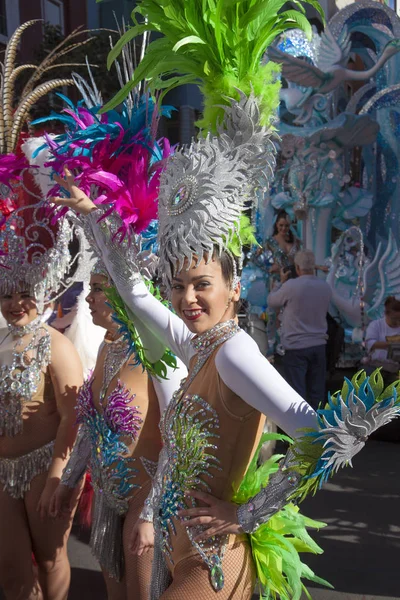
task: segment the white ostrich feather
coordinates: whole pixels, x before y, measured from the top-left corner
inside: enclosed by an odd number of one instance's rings
[[[44,136],[28,138],[21,146],[21,148],[28,161],[31,166],[37,166],[37,169],[32,169],[35,181],[41,192],[42,199],[46,199],[49,192],[54,185],[52,178],[51,180],[52,167],[44,167],[44,164],[52,158]],[[33,159],[33,155],[39,147],[44,146],[44,147]],[[48,136],[52,139],[56,137],[53,133]]]

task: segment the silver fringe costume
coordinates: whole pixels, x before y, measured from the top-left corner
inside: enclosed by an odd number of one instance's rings
[[[54,440],[45,445],[27,454],[16,458],[0,458],[0,483],[3,487],[3,490],[9,494],[12,498],[17,499],[23,498],[24,494],[30,489],[30,484],[34,477],[48,470],[52,462],[54,446]]]
[[[134,482],[136,469],[132,467],[132,459],[123,458],[127,448],[120,438],[127,435],[134,439],[142,423],[139,412],[133,407],[126,405],[132,396],[119,382],[113,391],[107,396],[107,391],[111,382],[129,358],[129,343],[118,339],[115,343],[108,344],[104,365],[104,373],[100,396],[100,402],[105,410],[101,414],[93,405],[90,377],[82,387],[78,399],[78,420],[80,428],[76,444],[61,479],[61,483],[69,487],[75,487],[89,465],[92,478],[92,485],[95,496],[90,542],[92,553],[110,576],[120,581],[124,572],[124,562],[122,536],[124,519],[129,506],[128,497],[133,488],[138,487]],[[118,413],[117,420],[113,422],[114,398],[118,405],[114,407]],[[118,427],[124,421],[129,425],[122,430]]]

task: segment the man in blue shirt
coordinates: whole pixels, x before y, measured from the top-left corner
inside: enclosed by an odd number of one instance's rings
[[[311,250],[302,250],[296,254],[295,259],[296,278],[288,279],[289,272],[281,271],[281,283],[268,295],[268,304],[271,309],[283,309],[281,316],[281,343],[285,351],[283,362],[285,377],[290,385],[315,408],[325,397],[326,362],[327,323],[326,318],[332,294],[330,286],[326,282],[315,275],[315,256]]]

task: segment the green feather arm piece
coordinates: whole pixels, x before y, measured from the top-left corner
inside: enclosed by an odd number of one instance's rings
[[[135,37],[148,31],[163,35],[151,42],[131,81],[104,107],[104,111],[115,108],[138,83],[147,80],[153,92],[160,91],[160,99],[173,88],[188,83],[198,84],[204,95],[204,113],[200,126],[215,133],[218,123],[223,115],[222,105],[226,105],[229,98],[239,99],[238,88],[248,96],[253,91],[259,101],[262,124],[268,126],[275,114],[279,101],[279,67],[271,62],[262,64],[264,53],[279,35],[292,28],[301,28],[310,38],[312,33],[311,25],[305,15],[305,4],[315,7],[324,22],[323,12],[318,0],[292,0],[290,10],[284,0],[140,0],[132,13],[134,26],[125,33],[110,53],[108,59],[109,68],[120,53],[123,46]],[[145,23],[138,23],[138,14],[145,19]]]
[[[146,357],[146,349],[143,345],[141,339],[135,326],[134,316],[127,308],[117,290],[114,286],[104,287],[104,292],[110,305],[114,312],[114,320],[118,323],[120,332],[129,340],[131,353],[135,353],[142,366],[149,374],[162,379],[167,379],[167,367],[175,369],[177,366],[176,358],[169,349],[166,349],[161,359],[152,364]],[[144,280],[149,290],[157,299],[166,304],[168,303],[162,300],[161,294],[156,286],[149,280]]]
[[[260,585],[260,596],[267,600],[299,600],[304,592],[307,598],[311,598],[302,580],[305,579],[328,587],[332,587],[328,582],[318,577],[300,558],[300,553],[307,553],[320,554],[322,550],[309,534],[307,529],[319,529],[325,527],[325,523],[313,520],[301,514],[299,508],[289,502],[282,510],[277,513],[266,523],[260,526],[249,538],[258,578]],[[257,465],[260,449],[265,442],[271,440],[283,440],[293,442],[290,438],[276,434],[264,434],[256,452],[242,482],[233,497],[233,501],[239,504],[245,503],[257,494],[264,487],[268,484],[269,477],[278,470],[278,464],[283,455],[275,455],[258,467]]]

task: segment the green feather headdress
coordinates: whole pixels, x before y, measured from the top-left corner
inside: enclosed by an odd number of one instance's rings
[[[292,1],[290,10],[284,0],[141,0],[132,13],[134,26],[124,34],[109,55],[108,60],[109,69],[125,44],[138,35],[148,32],[155,32],[163,36],[151,42],[144,57],[133,78],[105,108],[115,107],[142,79],[147,79],[152,90],[165,93],[178,86],[188,83],[198,83],[204,95],[204,113],[201,125],[206,129],[216,132],[217,123],[223,116],[221,105],[226,105],[228,98],[238,98],[237,88],[248,96],[253,91],[259,102],[262,125],[269,125],[277,107],[280,84],[276,77],[278,70],[277,65],[270,62],[263,64],[262,59],[266,50],[279,35],[292,28],[300,28],[311,37],[311,26],[305,15],[305,3],[316,9],[324,22],[323,12],[317,0]],[[138,14],[145,18],[145,23],[138,23]]]

